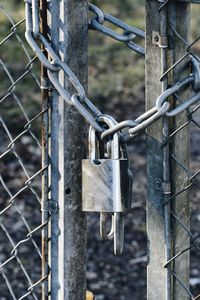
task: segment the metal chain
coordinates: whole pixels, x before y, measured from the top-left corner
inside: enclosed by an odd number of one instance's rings
[[[144,39],[145,39],[145,32],[134,27],[130,26],[117,18],[111,15],[103,13],[99,8],[92,4],[89,4],[89,10],[95,14],[96,16],[93,17],[89,23],[89,28],[95,30],[97,30],[108,36],[109,36],[116,40],[121,42],[125,42],[128,47],[134,51],[140,54],[145,55],[145,49],[138,45],[133,42],[133,40],[137,37]],[[123,34],[119,34],[114,31],[108,27],[105,26],[105,21],[123,30],[124,30]]]
[[[39,31],[39,9],[38,0],[25,0],[26,6],[26,31],[25,35],[29,44],[47,70],[48,76],[51,83],[68,105],[74,106],[77,110],[85,119],[88,123],[94,127],[96,131],[100,133],[103,140],[124,129],[128,129],[128,134],[120,133],[122,141],[127,142],[164,116],[173,117],[185,110],[200,100],[200,58],[190,53],[190,59],[191,75],[164,91],[155,101],[155,107],[141,115],[135,120],[126,120],[116,124],[112,128],[106,129],[97,121],[99,117],[102,113],[86,96],[84,88],[74,73],[65,62],[63,62],[53,49],[50,43]],[[144,39],[146,34],[143,31],[131,26],[112,16],[104,13],[95,5],[89,3],[89,10],[96,15],[89,20],[89,29],[97,30],[119,41],[124,42],[133,50],[141,54],[145,54],[145,50],[140,46],[136,45],[133,41],[137,37]],[[175,108],[170,111],[170,104],[167,100],[169,96],[173,96],[189,86],[190,85],[196,94],[191,98],[187,99]],[[72,95],[59,83],[58,74],[62,70],[68,78],[69,82],[73,85],[75,91]],[[105,26],[105,22],[112,24],[124,31],[122,35]],[[42,44],[49,55],[49,59],[46,58],[38,43]],[[167,73],[164,73],[163,79]],[[191,45],[187,47],[190,49]]]

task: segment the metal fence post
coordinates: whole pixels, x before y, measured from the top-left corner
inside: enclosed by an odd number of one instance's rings
[[[188,41],[190,25],[190,4],[182,3],[172,3],[169,8],[169,21],[176,29],[178,33],[182,36],[185,41]],[[175,157],[178,158],[179,163],[184,165],[188,170],[189,168],[190,151],[189,148],[190,141],[189,136],[189,126],[186,126],[175,134],[174,138],[170,140],[171,146],[171,157]],[[171,208],[173,212],[183,223],[189,230],[190,224],[189,200],[188,189],[172,199],[172,204]],[[183,228],[181,224],[172,216],[172,233],[173,255],[175,255],[181,251],[190,247],[190,238],[187,232]],[[189,289],[190,265],[190,251],[188,251],[181,256],[177,258],[172,266],[174,274],[177,274],[182,283]],[[176,195],[183,187],[187,185],[188,177],[185,172],[173,158],[171,158],[171,174],[172,196]],[[172,63],[174,63],[180,59],[186,52],[187,45],[175,34],[171,33],[174,45],[174,46],[171,50]],[[173,300],[189,300],[190,296],[185,291],[176,278],[173,276],[172,280],[173,284]],[[174,117],[172,128],[174,132],[180,128],[186,123],[188,122],[187,111],[186,111]],[[185,61],[172,71],[173,80],[177,82],[179,79],[189,75],[188,69],[184,70]],[[187,98],[189,91],[180,94],[183,98]]]
[[[51,300],[81,300],[85,299],[86,282],[85,277],[86,255],[86,218],[81,209],[81,160],[86,154],[86,125],[79,113],[72,107],[67,106],[62,98],[54,91],[51,98],[52,109],[51,120],[51,209],[51,259],[50,263],[51,267]],[[49,16],[51,40],[53,48],[58,52],[62,60],[66,62],[76,75],[83,85],[86,90],[87,86],[87,41],[88,19],[88,5],[86,0],[52,0],[49,4],[50,16]],[[59,77],[60,82],[70,91],[71,87],[61,71]]]
[[[42,223],[44,226],[42,230],[42,278],[45,279],[42,285],[42,300],[48,300],[49,290],[48,280],[49,270],[49,255],[48,250],[49,228],[49,214],[48,207],[49,185],[49,115],[50,111],[49,106],[49,93],[47,89],[42,89],[42,107],[45,112],[43,113],[42,118],[42,167],[46,168],[43,174],[42,181],[42,202],[41,206],[42,216]],[[41,31],[46,37],[48,33],[47,18],[47,0],[40,0],[40,9],[41,11],[40,28]],[[47,71],[41,63],[41,81],[47,82],[48,78]],[[44,51],[44,47],[41,47],[45,54],[47,57],[47,53]]]
[[[186,121],[186,115],[183,113],[174,118],[173,122],[169,122],[164,119],[157,122],[147,130],[147,223],[148,245],[147,291],[147,300],[153,300],[157,299],[164,300],[187,300],[188,296],[183,290],[172,274],[172,270],[181,274],[181,280],[187,287],[189,283],[189,264],[188,253],[181,257],[181,265],[177,260],[175,264],[169,264],[165,267],[166,262],[181,249],[183,249],[183,242],[185,249],[189,243],[189,238],[172,219],[170,211],[174,210],[178,216],[181,212],[181,217],[187,227],[189,221],[188,200],[187,193],[182,193],[180,202],[177,196],[173,201],[173,206],[170,202],[166,202],[171,189],[171,195],[173,195],[179,190],[180,186],[184,186],[185,176],[181,170],[175,165],[170,157],[170,152],[178,156],[181,161],[184,160],[184,165],[188,164],[189,155],[188,151],[189,137],[187,129],[177,135],[175,139],[165,144],[164,143],[171,128],[179,127]],[[164,10],[159,10],[162,4],[157,1],[150,1],[146,0],[146,46],[147,50],[146,61],[146,106],[147,110],[153,107],[157,98],[167,86],[167,82],[172,83],[180,79],[180,75],[184,76],[183,71],[179,72],[180,68],[173,70],[169,74],[168,79],[162,83],[160,79],[164,72],[168,68],[181,57],[185,54],[186,46],[174,33],[170,28],[171,25],[177,28],[180,35],[187,41],[188,36],[189,4],[170,2],[165,6]],[[159,38],[166,32],[168,39],[168,50],[163,50],[163,45],[158,46]],[[166,41],[160,39],[161,43]],[[163,205],[164,201],[168,204]],[[163,19],[166,24],[162,23]],[[162,54],[166,51],[165,55]]]

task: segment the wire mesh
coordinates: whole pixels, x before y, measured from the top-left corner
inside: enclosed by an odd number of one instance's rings
[[[173,119],[170,128],[170,133],[168,137],[164,142],[163,147],[168,145],[170,150],[170,173],[172,188],[172,192],[163,206],[170,205],[170,212],[167,222],[171,224],[171,231],[168,235],[165,231],[166,241],[171,243],[171,257],[166,263],[164,267],[169,268],[171,275],[171,279],[173,283],[170,293],[171,297],[176,297],[177,284],[181,287],[182,291],[178,293],[179,297],[190,299],[200,299],[199,286],[199,280],[200,270],[197,264],[197,260],[200,254],[199,240],[200,236],[199,231],[199,216],[200,210],[198,206],[198,200],[200,193],[200,150],[198,146],[198,141],[200,137],[200,104],[192,106],[179,116]],[[199,62],[199,36],[195,37],[194,41],[190,43],[184,39],[173,25],[168,22],[167,26],[174,34],[187,48],[187,53],[182,57],[172,66],[166,71],[164,76],[186,61],[189,55],[194,56]],[[184,97],[181,92],[174,96],[175,106],[184,102]],[[186,156],[180,155],[180,147],[187,148],[188,136],[190,145]],[[186,200],[189,196],[189,207],[187,207]],[[186,269],[188,269],[188,274],[184,274]],[[177,145],[181,141],[183,145]],[[188,282],[184,279],[188,276]],[[173,178],[177,176],[177,173],[180,178]],[[189,214],[190,219],[187,218]],[[185,270],[185,265],[187,266]]]
[[[20,4],[17,4],[19,9],[15,23],[4,7],[0,4],[0,19],[2,23],[0,31],[0,68],[1,80],[0,103],[0,169],[1,171],[0,180],[0,280],[1,284],[0,299],[41,299],[42,288],[42,284],[48,276],[42,271],[42,258],[45,253],[42,253],[41,236],[46,231],[48,220],[48,215],[45,209],[44,197],[47,193],[47,183],[48,161],[44,155],[42,164],[41,161],[42,153],[47,153],[42,149],[41,136],[41,128],[43,123],[44,131],[44,136],[48,128],[48,107],[41,103],[39,75],[39,63],[26,45],[24,38],[24,19],[22,15],[23,9],[20,9]],[[43,192],[41,186],[41,182],[43,182]]]
[[[188,110],[186,120],[182,125],[175,128],[171,133],[168,140],[168,143],[174,143],[174,139],[183,134],[183,131],[189,129],[191,134],[191,154],[190,165],[187,162],[183,163],[174,153],[170,153],[171,164],[174,169],[178,168],[184,179],[184,182],[180,188],[172,193],[168,200],[171,204],[171,214],[172,234],[172,241],[175,241],[177,230],[181,233],[182,242],[174,247],[173,254],[165,266],[166,267],[170,265],[172,277],[180,284],[183,289],[184,293],[188,294],[190,299],[199,299],[200,294],[196,295],[198,292],[198,280],[200,270],[197,264],[197,259],[200,253],[199,242],[199,238],[200,236],[198,228],[199,215],[200,211],[198,205],[198,200],[200,189],[199,174],[200,176],[200,152],[197,146],[197,142],[200,136],[200,126],[199,122],[200,116],[200,104]],[[177,264],[181,265],[185,260],[187,264],[191,251],[191,273],[190,282],[186,285],[183,280],[184,274],[174,272],[175,265]],[[190,224],[190,220],[185,220],[184,213],[187,209],[187,207],[182,207],[181,211],[177,211],[176,206],[176,202],[181,202],[182,196],[187,193],[190,200],[191,222],[191,227]],[[191,284],[191,288],[189,288],[189,283]]]
[[[41,103],[40,98],[39,67],[39,63],[27,47],[24,38],[24,21],[23,17],[15,23],[1,4],[0,9],[0,18],[4,24],[0,30],[0,68],[1,80],[0,103],[0,167],[1,171],[0,180],[0,274],[1,288],[0,295],[1,299],[41,299],[42,289],[42,283],[47,282],[48,266],[42,267],[43,256],[47,257],[46,246],[41,244],[41,236],[43,233],[43,242],[48,235],[47,228],[49,216],[47,203],[48,187],[48,142],[40,143],[41,137],[40,129],[42,124],[44,135],[48,140],[48,116],[49,110],[48,103]],[[195,262],[200,255],[199,232],[200,210],[198,206],[198,198],[200,194],[200,152],[197,141],[200,135],[200,104],[187,110],[186,115],[186,121],[180,125],[176,124],[165,144],[174,144],[179,134],[190,128],[191,134],[191,161],[190,165],[181,161],[172,151],[169,158],[174,169],[179,168],[187,178],[182,187],[171,195],[167,202],[171,202],[172,234],[172,241],[176,238],[176,226],[181,227],[185,238],[182,245],[173,249],[174,253],[165,265],[170,267],[172,277],[182,288],[184,292],[192,299],[200,299],[195,283],[200,273],[200,269]],[[177,213],[173,200],[180,201],[183,193],[189,193],[191,201],[191,216],[192,224],[191,229],[183,220],[181,211]],[[183,282],[182,275],[174,271],[175,264],[180,264],[191,251],[191,288]],[[188,45],[189,52],[185,55],[192,54],[199,40],[199,37],[192,44]],[[176,30],[169,24],[171,29],[183,43],[186,43]],[[181,95],[176,95],[177,103],[182,101]],[[190,238],[190,246],[186,245]],[[43,189],[40,188],[43,181]],[[42,153],[43,160],[41,165]]]

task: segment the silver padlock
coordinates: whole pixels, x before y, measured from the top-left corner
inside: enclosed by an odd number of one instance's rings
[[[111,145],[111,150],[112,154],[111,158],[98,158],[97,151],[97,142],[95,130],[93,127],[90,127],[89,138],[89,144],[90,150],[89,159],[82,160],[82,189],[83,203],[82,205],[83,211],[92,212],[106,212],[110,213],[119,212],[124,212],[130,208],[129,186],[128,167],[128,160],[124,158],[120,158],[119,147],[119,138],[117,132],[113,137]]]
[[[100,158],[98,150],[98,141],[96,137],[96,133],[94,128],[90,126],[89,137],[89,159],[82,161],[82,184],[83,206],[83,211],[87,211],[100,212],[100,233],[103,240],[110,239],[114,239],[114,253],[119,256],[122,252],[124,236],[124,218],[123,213],[131,208],[131,197],[130,197],[132,186],[131,174],[128,168],[129,163],[127,158],[119,157],[121,156],[118,133],[114,134],[110,144],[110,148],[111,156],[107,150],[107,158]],[[110,127],[114,126],[117,123],[109,116],[104,115],[99,118],[99,121],[106,123]],[[107,219],[109,214],[112,214],[111,229],[109,233],[107,231]]]

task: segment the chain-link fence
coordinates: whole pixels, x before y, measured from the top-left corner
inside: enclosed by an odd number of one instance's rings
[[[14,22],[8,11],[1,4],[0,9],[1,30],[0,28],[0,75],[1,79],[0,108],[1,113],[0,118],[0,166],[1,170],[0,181],[0,277],[1,286],[0,299],[41,299],[41,286],[46,277],[42,275],[42,258],[41,233],[48,221],[41,217],[45,210],[42,200],[41,181],[45,183],[45,179],[47,175],[47,165],[44,158],[41,164],[42,151],[41,136],[41,129],[48,112],[41,102],[40,89],[40,84],[39,63],[27,46],[24,37],[24,23],[25,21],[20,4],[18,4]],[[44,135],[47,128],[44,124]]]
[[[199,256],[199,238],[198,221],[199,209],[197,204],[200,186],[199,181],[200,167],[199,162],[200,152],[196,145],[197,141],[200,136],[200,127],[199,82],[199,78],[194,81],[193,88],[196,92],[185,93],[181,91],[173,94],[173,102],[174,112],[182,105],[186,104],[188,99],[192,99],[197,98],[197,102],[194,102],[187,106],[181,114],[168,113],[168,119],[163,122],[163,160],[164,164],[163,169],[170,183],[171,187],[163,187],[166,194],[163,205],[164,209],[165,229],[165,238],[167,253],[167,261],[164,266],[168,271],[168,296],[170,300],[172,297],[179,299],[199,299],[199,292],[194,283],[195,278],[200,271],[196,263]],[[164,69],[164,73],[161,79],[164,81],[170,73],[181,80],[184,76],[184,67],[188,65],[187,61],[190,56],[191,60],[195,60],[198,68],[200,63],[199,54],[199,33],[195,36],[193,41],[187,40],[185,32],[180,32],[180,28],[179,23],[174,21],[172,17],[168,17],[167,22],[162,15],[167,13],[168,0],[159,9],[161,16],[161,26],[166,21],[166,33],[171,34],[179,45],[180,49],[185,47],[186,51],[181,57],[175,53],[175,60],[173,60],[171,65]],[[169,158],[169,164],[164,160]],[[190,68],[190,75],[194,67]],[[171,116],[172,120],[168,121]],[[191,104],[197,103],[195,106]],[[190,262],[191,266],[189,271]]]
[[[193,101],[185,101],[179,88],[174,91],[174,82],[172,82],[172,89],[164,100],[173,95],[173,106],[182,107],[178,112],[174,109],[169,112],[168,101],[159,103],[148,113],[141,116],[135,120],[125,121],[105,130],[97,120],[101,112],[86,98],[84,89],[74,74],[57,56],[50,48],[48,42],[40,35],[43,46],[53,59],[50,64],[46,58],[42,56],[44,49],[36,51],[39,59],[35,55],[25,41],[24,34],[26,30],[24,16],[16,12],[15,23],[6,10],[1,4],[0,9],[0,19],[3,24],[0,29],[0,72],[1,78],[0,101],[0,165],[1,169],[0,182],[0,263],[1,299],[41,299],[42,290],[47,297],[48,291],[47,278],[49,273],[48,260],[48,244],[49,202],[49,160],[49,108],[47,86],[41,94],[40,71],[40,59],[46,59],[49,79],[68,104],[72,105],[103,135],[102,139],[108,138],[117,132],[128,128],[124,141],[129,140],[165,115],[163,126],[164,130],[162,147],[163,151],[163,164],[168,180],[164,181],[163,187],[165,195],[163,204],[165,228],[165,240],[167,247],[167,261],[162,262],[168,273],[167,282],[169,299],[173,298],[176,293],[177,285],[171,282],[177,282],[183,291],[179,293],[179,298],[187,295],[191,299],[199,299],[198,290],[200,270],[196,262],[200,255],[199,249],[199,232],[200,210],[198,206],[198,199],[200,195],[200,151],[198,145],[200,134],[200,106],[197,99]],[[89,29],[97,30],[119,41],[125,42],[131,49],[142,55],[146,53],[143,48],[134,43],[135,37],[144,39],[145,35],[142,31],[128,25],[109,15],[105,14],[94,5],[89,5],[90,10],[95,16],[90,19]],[[185,62],[188,58],[195,59],[195,63],[190,73],[196,78],[195,97],[199,95],[199,69],[200,61],[199,56],[198,37],[190,44],[182,37],[173,23],[169,22],[164,26],[186,46],[188,52],[172,65],[164,75],[164,79],[183,63],[184,67],[191,68]],[[55,74],[61,68],[80,96],[74,94],[70,96],[62,87]],[[31,2],[33,7],[37,1],[32,2],[27,0],[25,5],[29,8],[28,31],[37,19],[37,13],[31,18]],[[104,25],[106,21],[123,30],[123,34],[117,33]],[[191,208],[191,227],[190,225],[187,196],[189,195]],[[166,1],[159,9],[162,15],[170,1]],[[189,262],[191,252],[191,275],[189,281]],[[36,34],[37,25],[31,34],[32,39]],[[190,140],[190,154],[188,144],[190,130]],[[165,86],[163,93],[170,87]],[[162,43],[160,48],[167,48]],[[186,142],[186,147],[179,142]],[[37,43],[31,42],[34,48]],[[189,164],[189,154],[192,161]],[[191,105],[183,106],[186,102]],[[132,153],[130,158],[134,161]],[[181,149],[184,149],[180,157]],[[189,78],[190,84],[193,79]]]
[[[174,128],[170,133],[166,142],[169,146],[171,142],[175,147],[179,147],[176,142],[176,139],[182,139],[183,135],[186,138],[184,143],[187,143],[187,137],[188,131],[190,135],[190,161],[188,164],[188,158],[180,158],[178,155],[174,154],[175,149],[171,149],[170,154],[170,160],[172,172],[171,176],[180,176],[181,180],[184,178],[183,182],[176,187],[173,192],[164,203],[164,206],[169,205],[171,202],[170,209],[171,211],[167,218],[172,227],[170,232],[165,231],[167,243],[171,243],[171,247],[172,247],[170,256],[164,267],[169,269],[173,278],[183,288],[183,296],[188,295],[189,299],[199,299],[199,293],[198,289],[199,283],[198,277],[200,271],[197,262],[200,253],[199,250],[199,209],[198,202],[200,185],[199,184],[199,178],[200,170],[199,161],[200,153],[197,145],[197,141],[200,137],[199,126],[200,114],[199,105],[187,109],[187,114],[181,121],[181,127],[180,124],[180,120],[174,124]],[[189,282],[189,273],[181,272],[181,264],[184,269],[184,265],[189,265],[191,260],[190,278]],[[185,196],[189,198],[190,203],[189,208],[185,200],[184,201]],[[188,211],[188,208],[191,220],[184,216]],[[177,96],[177,101],[181,103],[181,97]],[[178,271],[177,273],[173,270],[178,267]],[[177,180],[172,177],[172,182]],[[172,288],[171,295],[174,292]],[[183,207],[180,209],[180,204]],[[179,236],[177,238],[177,232]],[[185,281],[188,282],[186,285]]]
[[[177,239],[176,235],[178,231],[180,235],[180,240],[175,242],[172,250],[174,254],[171,255],[165,266],[169,268],[173,277],[183,288],[183,293],[188,294],[190,299],[199,299],[198,289],[194,288],[196,284],[199,285],[197,277],[198,277],[200,271],[197,262],[200,253],[199,242],[199,211],[200,213],[198,202],[200,187],[199,181],[200,167],[199,160],[200,156],[200,152],[197,145],[200,135],[200,126],[199,122],[200,118],[200,104],[187,109],[186,115],[182,118],[180,127],[180,121],[175,123],[166,142],[168,145],[172,144],[177,148],[182,145],[177,145],[176,139],[179,140],[185,135],[185,143],[187,143],[187,134],[190,134],[190,145],[188,151],[188,155],[190,155],[190,162],[187,157],[183,158],[175,154],[175,149],[171,149],[170,154],[170,159],[172,172],[171,176],[179,174],[184,179],[183,182],[176,187],[164,204],[164,206],[171,203],[171,212],[169,217],[172,225],[171,236],[166,234],[166,237],[170,238],[172,244]],[[178,273],[174,272],[174,267],[176,270],[176,265],[189,264],[190,258],[191,255],[191,280],[190,278],[191,289],[184,282],[187,275],[181,272],[181,267]],[[189,198],[190,204],[189,208],[184,200],[186,194]],[[191,217],[191,222],[184,214],[189,210]],[[182,103],[181,95],[177,95],[177,104]],[[182,202],[182,209],[179,208]],[[172,176],[172,181],[176,181]]]

